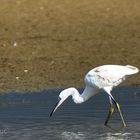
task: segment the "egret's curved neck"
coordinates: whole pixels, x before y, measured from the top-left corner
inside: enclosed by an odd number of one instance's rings
[[[81,97],[85,100],[83,101],[86,101],[91,97],[97,94],[98,90],[98,89],[88,86],[86,86],[82,94],[81,93]]]
[[[80,94],[78,90],[74,88],[73,89],[74,93],[73,91],[72,97],[73,101],[78,104],[78,103],[82,103],[88,100],[88,99],[96,94],[97,94],[98,90],[95,88],[91,88],[93,87],[86,86],[82,94]]]

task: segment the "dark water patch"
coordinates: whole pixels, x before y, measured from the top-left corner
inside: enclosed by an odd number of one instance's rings
[[[124,129],[120,131],[116,132],[112,131],[104,126],[104,121],[106,117],[109,105],[108,97],[106,93],[102,92],[84,103],[79,105],[74,104],[70,97],[60,108],[59,108],[52,118],[49,118],[49,115],[53,107],[57,100],[59,93],[62,89],[56,89],[48,90],[40,92],[32,93],[24,93],[26,94],[14,93],[4,94],[0,95],[0,139],[13,140],[26,140],[30,139],[37,140],[56,140],[85,140],[89,139],[106,140],[114,140],[118,139],[123,140],[132,139],[140,139],[140,106],[140,88],[138,87],[134,88],[130,87],[121,87],[113,90],[113,95],[116,99],[121,105],[121,108],[125,118],[128,126]],[[114,127],[118,127],[122,124],[118,114],[116,110],[115,111],[110,122]],[[82,92],[83,88],[78,91]]]

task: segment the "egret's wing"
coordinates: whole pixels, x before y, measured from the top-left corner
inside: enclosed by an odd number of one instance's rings
[[[124,66],[120,65],[105,65],[98,67],[94,69],[94,71],[99,70],[97,71],[103,72],[107,72],[109,74],[114,74],[118,76],[121,75],[127,76],[125,75],[131,75],[137,73],[139,71],[136,67],[128,65]]]
[[[101,80],[104,84],[105,82],[107,86],[116,86],[122,82],[124,79],[125,81],[125,76],[127,76],[122,73],[118,71],[104,70],[103,70],[101,71],[98,73],[97,72],[97,76],[100,78],[100,82]]]
[[[98,69],[93,71],[88,74],[90,82],[98,87],[102,88],[103,87],[110,86],[114,87],[112,86],[116,86],[119,85],[124,79],[125,81],[125,76],[122,72],[115,69],[115,70],[110,69],[106,68],[103,67],[103,68]]]
[[[93,69],[88,72],[87,77],[86,83],[91,84],[100,88],[103,88],[108,86],[113,87],[119,85],[124,79],[125,81],[125,77],[136,73],[138,72],[138,69],[136,67],[128,65],[124,66],[120,65],[102,65],[104,66],[97,67]]]

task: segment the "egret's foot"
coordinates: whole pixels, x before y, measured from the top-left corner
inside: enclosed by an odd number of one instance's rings
[[[127,126],[125,122],[123,125],[124,128]]]
[[[114,107],[111,105],[109,109],[107,117],[105,121],[104,125],[107,126],[107,124],[114,111]]]
[[[126,123],[125,126],[123,123],[123,126],[119,127],[121,128],[116,129],[111,126],[112,125],[104,124],[106,127],[114,131],[119,131],[125,128],[126,127]]]
[[[104,124],[106,127],[114,131],[116,131],[111,125],[105,124]]]

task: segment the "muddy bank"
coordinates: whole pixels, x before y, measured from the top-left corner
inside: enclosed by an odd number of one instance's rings
[[[67,87],[72,86],[81,87],[84,85],[83,78],[86,72],[94,67],[105,64],[128,64],[136,66],[140,68],[140,23],[140,3],[139,1],[103,0],[81,0],[80,3],[76,0],[66,0],[62,1],[54,0],[29,0],[31,1],[25,0],[1,0],[0,3],[0,92],[11,91],[26,91],[39,90],[57,87]],[[140,74],[138,74],[129,79],[125,84],[140,85],[139,78]]]

